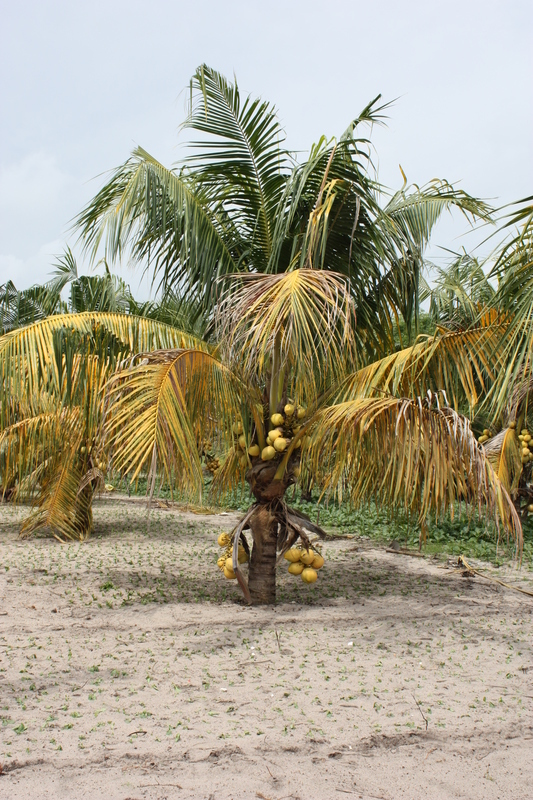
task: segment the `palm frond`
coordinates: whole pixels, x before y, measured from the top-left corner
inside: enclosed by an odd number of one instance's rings
[[[197,71],[191,81],[191,100],[189,113],[182,127],[203,133],[206,138],[190,143],[196,152],[187,159],[198,180],[213,191],[217,199],[232,210],[232,215],[238,218],[243,237],[254,254],[252,258],[255,268],[259,269],[267,263],[272,250],[273,230],[278,206],[285,184],[287,169],[291,166],[288,152],[284,147],[285,134],[278,121],[274,107],[269,103],[250,97],[242,99],[236,79],[232,84],[219,73],[204,64]]]
[[[76,462],[69,459],[64,456],[58,468],[43,483],[42,491],[37,502],[37,510],[33,511],[24,521],[21,528],[21,535],[26,536],[42,528],[50,528],[53,532],[55,537],[62,541],[74,540],[83,541],[89,536],[92,525],[92,497],[93,491],[90,485],[80,492],[80,484],[83,478],[83,474]]]
[[[52,380],[59,388],[60,382],[59,366],[54,356],[58,332],[64,331],[92,338],[101,330],[116,338],[119,348],[125,356],[132,353],[154,349],[184,347],[206,347],[197,337],[156,321],[122,314],[86,312],[78,314],[58,314],[6,334],[0,338],[0,379],[3,389],[0,408],[0,430],[13,421],[14,401],[39,396],[45,382]]]
[[[522,532],[519,519],[508,493],[472,434],[468,420],[446,406],[440,405],[438,397],[430,394],[427,398],[365,398],[330,406],[317,412],[307,451],[312,471],[325,493],[349,498],[355,504],[373,498],[379,505],[417,515],[421,522],[431,513],[439,516],[448,511],[453,514],[455,503],[464,502],[494,517],[513,538],[520,553],[522,546]]]
[[[131,475],[134,482],[143,470],[147,472],[152,486],[158,470],[171,487],[177,487],[198,497],[201,493],[203,482],[199,452],[199,446],[203,438],[214,437],[220,449],[233,440],[232,427],[240,413],[240,401],[235,390],[235,379],[231,372],[212,355],[200,350],[174,350],[142,354],[114,376],[109,386],[106,402],[108,406],[104,425],[107,446],[115,453],[115,468]]]
[[[166,168],[139,146],[127,162],[117,169],[109,181],[74,221],[85,247],[95,258],[102,242],[105,242],[106,255],[113,262],[129,249],[134,259],[140,262],[146,259],[154,271],[154,279],[161,273],[161,285],[165,288],[172,286],[175,292],[180,286],[196,292],[207,304],[214,279],[220,274],[237,271],[234,248],[236,238],[234,230],[225,218],[212,209],[209,198],[186,172],[177,173]]]
[[[487,457],[492,465],[496,474],[511,497],[518,486],[523,467],[521,460],[521,452],[515,429],[505,428],[485,443],[484,447]]]
[[[354,305],[343,277],[321,270],[298,269],[279,275],[252,275],[241,278],[236,288],[235,281],[229,281],[226,293],[217,312],[217,325],[229,362],[237,366],[255,386],[268,374],[279,383],[278,397],[270,400],[274,408],[281,399],[284,383],[288,396],[298,397],[298,402],[313,403],[329,379],[345,374],[347,363],[355,358],[355,322]]]

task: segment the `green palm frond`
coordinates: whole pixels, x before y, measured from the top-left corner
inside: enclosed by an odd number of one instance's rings
[[[205,135],[204,139],[190,143],[196,152],[187,159],[202,186],[208,186],[218,200],[231,209],[232,216],[237,218],[242,237],[254,255],[250,257],[256,269],[264,269],[272,252],[273,234],[279,202],[283,192],[287,173],[292,166],[288,151],[284,147],[285,134],[278,121],[274,107],[270,103],[249,97],[242,99],[236,80],[232,83],[206,65],[202,65],[191,79],[191,100],[189,113],[182,127],[194,130]]]
[[[439,516],[449,511],[453,514],[455,503],[464,502],[494,516],[513,537],[520,553],[522,546],[522,533],[519,519],[508,493],[473,436],[467,419],[445,406],[440,405],[437,396],[427,398],[365,398],[327,407],[317,413],[307,450],[312,471],[325,493],[349,498],[355,504],[373,499],[381,506],[416,514],[421,522],[431,513]]]
[[[383,210],[382,224],[393,232],[399,232],[406,243],[412,242],[421,250],[426,246],[435,225],[445,211],[459,210],[472,224],[477,218],[487,222],[492,220],[492,208],[485,202],[473,197],[462,190],[456,188],[446,180],[436,179],[422,187],[415,186],[396,192]]]
[[[181,285],[194,292],[205,301],[214,280],[218,275],[237,271],[239,242],[234,229],[225,216],[212,208],[209,198],[189,174],[183,171],[179,173],[167,169],[139,146],[77,218],[75,222],[86,249],[95,257],[103,241],[107,256],[112,261],[120,257],[128,249],[139,263],[146,259],[153,268],[155,277],[162,272],[161,284],[166,288],[171,286],[176,291]]]

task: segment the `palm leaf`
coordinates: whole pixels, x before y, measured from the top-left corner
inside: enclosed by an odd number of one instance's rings
[[[191,100],[189,114],[182,127],[194,130],[206,135],[202,140],[190,143],[196,152],[188,159],[200,184],[209,187],[237,219],[241,234],[254,255],[252,259],[256,269],[264,268],[272,251],[273,231],[279,202],[284,188],[287,169],[290,163],[288,151],[283,147],[285,136],[272,105],[249,96],[243,101],[236,80],[231,84],[221,74],[203,64],[191,79]]]
[[[276,382],[275,398],[271,393],[271,412],[276,409],[286,387],[285,395],[296,397],[300,403],[313,404],[328,381],[345,374],[347,362],[355,358],[355,319],[353,303],[344,280],[339,276],[319,270],[298,269],[279,275],[252,275],[239,279],[239,285],[235,287],[236,281],[229,281],[225,296],[217,311],[217,325],[228,360],[254,385],[260,385],[270,374],[270,382]]]
[[[216,275],[237,271],[235,248],[235,231],[225,217],[213,209],[209,198],[188,174],[167,169],[139,146],[133,153],[130,159],[118,168],[110,180],[74,221],[86,248],[95,257],[103,240],[109,260],[119,259],[128,248],[137,261],[147,260],[154,270],[154,281],[157,274],[162,273],[161,283],[165,288],[172,287],[175,291],[181,286],[185,286],[207,302]]]
[[[106,401],[108,408],[104,425],[107,445],[115,454],[114,466],[119,470],[132,475],[132,482],[138,478],[142,470],[147,471],[152,491],[158,469],[171,488],[175,487],[200,497],[203,483],[199,451],[199,445],[203,438],[216,437],[219,447],[233,440],[232,425],[239,414],[239,400],[236,395],[234,375],[213,356],[199,349],[178,351],[164,351],[143,354],[131,366],[120,371],[110,383]]]
[[[373,498],[379,505],[414,513],[421,522],[431,513],[439,516],[449,511],[453,514],[455,503],[464,502],[494,516],[512,536],[520,553],[522,546],[522,534],[520,522],[508,493],[472,434],[468,420],[447,407],[439,404],[438,397],[430,394],[427,399],[390,398],[364,398],[330,406],[317,412],[307,451],[313,473],[326,494],[335,494],[341,499],[346,495],[355,504]]]

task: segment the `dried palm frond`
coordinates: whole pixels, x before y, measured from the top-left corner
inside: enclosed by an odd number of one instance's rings
[[[446,511],[453,513],[455,503],[462,502],[494,516],[513,537],[520,552],[522,547],[521,525],[509,494],[472,434],[468,420],[440,402],[438,396],[428,393],[427,398],[362,398],[334,405],[317,412],[307,451],[313,473],[326,494],[334,494],[341,499],[346,496],[355,504],[372,498],[381,506],[404,509],[407,513],[415,513],[421,522],[429,514],[441,515]]]

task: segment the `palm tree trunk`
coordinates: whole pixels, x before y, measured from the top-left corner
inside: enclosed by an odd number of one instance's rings
[[[278,523],[266,505],[260,505],[250,519],[250,523],[253,539],[253,545],[250,562],[248,584],[253,605],[274,604],[276,600],[276,558]]]

